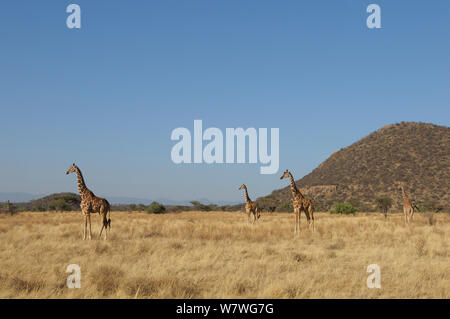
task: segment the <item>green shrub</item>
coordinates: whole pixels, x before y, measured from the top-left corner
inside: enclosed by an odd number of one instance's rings
[[[79,202],[80,200],[78,195],[74,194],[66,194],[68,195],[63,195],[61,198],[65,200],[67,202]]]
[[[353,216],[356,212],[356,208],[354,208],[351,204],[347,202],[342,202],[344,203],[335,203],[334,207],[335,208],[330,211],[331,214],[353,214]]]
[[[143,204],[138,204],[136,208],[137,211],[144,211],[146,210],[146,206]]]
[[[36,205],[34,206],[33,206],[31,210],[34,212],[45,212],[47,209],[41,205]]]
[[[201,203],[198,201],[190,201],[193,207],[191,208],[195,211],[211,211],[219,209],[217,208],[219,207],[215,204],[208,204],[208,205]]]
[[[68,204],[64,198],[57,198],[59,199],[55,199],[49,204],[49,208],[50,210],[61,211],[69,211],[71,210],[71,206]]]
[[[386,219],[387,216],[387,213],[389,209],[392,206],[393,202],[391,198],[386,196],[384,197],[380,197],[375,200],[377,206],[381,211],[384,215]]]
[[[177,213],[178,212],[187,211],[191,210],[191,208],[190,206],[176,205],[174,206],[168,206],[166,210],[168,212],[173,212]]]
[[[277,208],[277,211],[282,212],[293,212],[293,208],[292,204],[285,203],[281,203]]]
[[[166,210],[165,206],[157,202],[153,202],[147,207],[146,211],[149,213],[153,213],[157,214],[160,213],[164,213]]]

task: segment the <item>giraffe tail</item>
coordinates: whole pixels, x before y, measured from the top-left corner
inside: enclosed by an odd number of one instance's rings
[[[105,228],[105,232],[108,228],[111,229],[111,215],[110,217],[111,211],[109,204],[106,209],[106,214],[105,212],[103,223],[103,227]],[[109,214],[109,218],[108,216]]]
[[[109,227],[110,230],[111,228],[111,217],[110,219],[111,215],[110,217],[111,213],[111,210],[109,209],[107,214],[109,215],[109,216],[106,222],[107,223],[106,227],[110,226]]]

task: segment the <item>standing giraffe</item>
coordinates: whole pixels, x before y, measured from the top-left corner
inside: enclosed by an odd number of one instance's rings
[[[249,198],[247,188],[245,184],[242,184],[239,188],[240,191],[240,189],[244,189],[246,203],[245,208],[248,218],[248,222],[255,223],[257,219],[261,218],[260,217],[260,214],[259,209],[256,203],[255,203]],[[250,219],[252,215],[252,222]]]
[[[314,221],[313,210],[314,208],[312,202],[301,193],[298,189],[296,185],[293,176],[287,169],[279,179],[290,178],[290,184],[291,190],[293,197],[293,205],[295,216],[295,223],[294,234],[300,231],[300,219],[301,211],[304,211],[310,228],[314,231]]]
[[[84,225],[83,240],[87,239],[86,238],[87,225],[89,222],[89,234],[88,236],[91,240],[91,224],[90,213],[99,213],[103,219],[103,223],[102,228],[100,232],[100,236],[105,227],[105,234],[104,239],[107,240],[107,233],[108,227],[111,228],[111,219],[107,217],[108,211],[110,214],[110,206],[109,202],[105,199],[95,196],[93,192],[86,187],[83,176],[79,168],[73,163],[70,168],[67,170],[66,174],[69,174],[73,172],[77,173],[78,190],[81,197],[81,201],[80,205],[82,212],[84,215]]]
[[[413,205],[407,196],[403,186],[401,183],[400,188],[402,192],[403,202],[403,209],[405,221],[405,223],[409,224],[413,219],[415,205]]]

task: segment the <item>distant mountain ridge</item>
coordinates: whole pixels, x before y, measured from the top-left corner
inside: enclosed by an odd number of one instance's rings
[[[176,200],[164,198],[158,198],[153,200],[141,198],[128,197],[112,196],[103,196],[99,195],[105,198],[112,204],[141,204],[148,205],[154,201],[161,203],[165,205],[172,205],[189,206],[191,205],[190,200]],[[210,201],[204,197],[200,199],[192,199],[200,202],[204,204],[216,204],[220,206],[227,205],[232,205],[237,204],[237,202],[217,201],[218,202]]]
[[[361,211],[375,210],[375,198],[381,196],[390,196],[394,202],[393,209],[400,210],[402,203],[402,197],[396,183],[404,182],[408,196],[422,207],[430,210],[441,206],[445,211],[450,211],[450,127],[431,124],[411,122],[404,122],[385,126],[347,147],[335,152],[326,160],[311,172],[296,182],[301,191],[312,199],[317,210],[325,211],[330,209],[335,202],[349,201]],[[257,202],[265,208],[277,206],[283,203],[291,203],[292,197],[289,186],[273,191],[270,195],[258,198]],[[289,169],[295,178],[295,167]]]

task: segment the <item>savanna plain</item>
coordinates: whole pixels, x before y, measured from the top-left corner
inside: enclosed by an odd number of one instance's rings
[[[25,213],[13,215],[0,214],[0,298],[450,298],[450,215],[445,213],[435,214],[434,218],[416,213],[412,226],[404,225],[403,214],[392,214],[387,217],[374,213],[358,213],[354,216],[315,213],[316,226],[315,233],[308,230],[305,215],[301,219],[301,234],[294,238],[294,215],[287,213],[263,213],[255,225],[248,224],[246,215],[241,212],[189,212],[162,214],[111,212],[112,225],[107,242],[98,238],[101,222],[98,214],[92,216],[93,240],[82,241],[83,218],[81,212],[59,213],[55,212]],[[67,276],[66,269],[72,263],[81,267],[81,288],[69,289],[66,284]],[[381,288],[368,289],[366,282],[369,275],[366,271],[369,264],[378,264],[381,270]]]

